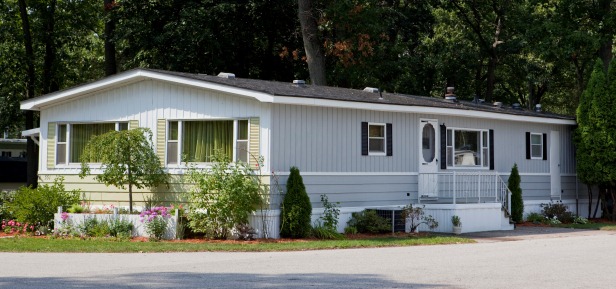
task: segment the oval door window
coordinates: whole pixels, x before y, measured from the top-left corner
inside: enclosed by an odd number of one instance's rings
[[[432,124],[427,123],[423,128],[422,133],[422,153],[424,162],[430,163],[434,160],[435,156],[435,130]]]

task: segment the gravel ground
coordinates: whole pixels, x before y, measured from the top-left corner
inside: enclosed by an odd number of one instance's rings
[[[616,232],[587,231],[547,228],[519,228],[513,232],[492,232],[464,235],[478,239],[477,244],[466,244],[389,248],[260,253],[178,253],[134,254],[67,254],[45,253],[0,253],[0,288],[614,288],[616,281],[613,266],[616,255]]]

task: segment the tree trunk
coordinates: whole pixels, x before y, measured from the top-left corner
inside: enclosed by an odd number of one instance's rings
[[[300,21],[302,32],[303,41],[307,59],[306,59],[312,84],[317,85],[326,85],[326,78],[325,57],[321,48],[322,44],[318,36],[318,31],[317,22],[314,14],[313,13],[312,0],[298,0],[298,16]]]
[[[43,70],[42,85],[42,94],[47,94],[47,93],[55,91],[59,89],[56,84],[54,85],[53,69],[55,58],[54,32],[55,22],[55,18],[56,0],[51,0],[45,18],[45,27],[44,36],[45,50]]]
[[[588,217],[590,218],[592,211],[592,186],[588,185],[587,184],[588,196],[589,200],[588,209]]]
[[[115,44],[113,40],[115,29],[116,24],[114,15],[112,14],[115,6],[116,5],[115,0],[104,0],[104,9],[106,13],[105,24],[104,48],[105,50],[105,75],[109,76],[117,73],[116,54],[116,49]]]
[[[35,60],[34,56],[30,26],[26,3],[25,0],[18,1],[24,39],[24,43],[26,54],[26,68],[27,72],[26,79],[26,99],[33,98],[35,93],[35,71],[34,64]],[[27,186],[31,186],[33,188],[37,188],[38,158],[38,148],[32,139],[28,138],[27,143]],[[27,130],[35,127],[34,111],[25,111],[26,120],[25,127]]]
[[[485,101],[489,103],[493,101],[494,101],[493,92],[494,92],[495,82],[495,77],[496,65],[497,59],[493,56],[492,55],[489,59],[488,63],[487,74],[487,79],[486,90]]]

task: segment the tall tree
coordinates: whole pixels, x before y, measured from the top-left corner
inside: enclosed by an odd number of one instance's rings
[[[322,46],[322,42],[319,36],[317,22],[316,10],[313,4],[312,0],[298,0],[298,17],[300,21],[303,41],[311,80],[313,85],[326,85],[326,75],[325,56],[321,48]]]
[[[105,75],[107,76],[115,74],[117,72],[116,55],[116,49],[114,37],[116,22],[114,11],[117,4],[115,0],[104,0],[105,22],[104,44],[105,46]]]
[[[25,55],[27,71],[26,82],[26,99],[33,98],[35,95],[35,57],[33,48],[31,31],[30,26],[30,20],[28,14],[28,9],[25,0],[18,0],[19,8],[22,25],[23,38],[25,50],[26,51]],[[37,176],[38,170],[38,148],[32,139],[27,139],[27,185],[36,188],[38,184],[38,180]],[[25,111],[25,126],[26,130],[35,128],[35,117],[33,111]]]

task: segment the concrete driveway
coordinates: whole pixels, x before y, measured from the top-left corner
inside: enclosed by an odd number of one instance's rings
[[[521,232],[495,232],[474,236],[481,242],[474,244],[464,244],[392,248],[263,253],[184,253],[150,254],[104,254],[0,253],[0,288],[614,288],[616,281],[613,266],[616,259],[616,232],[589,231],[557,232],[542,232],[537,229],[529,229],[529,235]]]

